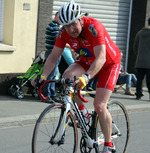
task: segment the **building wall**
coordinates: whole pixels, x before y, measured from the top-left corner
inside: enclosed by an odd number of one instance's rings
[[[35,56],[36,39],[37,23],[38,4],[37,0],[31,0],[33,1],[27,0],[5,0],[4,17],[4,24],[3,41],[0,47],[0,74],[9,73],[24,73],[31,64],[32,62],[32,58],[36,57]],[[30,10],[25,10],[24,7],[25,2],[30,8]],[[7,49],[7,48],[9,44],[10,49]],[[13,48],[11,51],[11,47]]]
[[[4,9],[4,20],[3,39],[1,43],[0,41],[0,94],[4,93],[5,92],[3,86],[6,83],[13,77],[11,76],[15,77],[15,75],[25,73],[27,70],[31,65],[33,60],[31,59],[35,57],[36,43],[37,22],[38,14],[38,0],[5,0]]]

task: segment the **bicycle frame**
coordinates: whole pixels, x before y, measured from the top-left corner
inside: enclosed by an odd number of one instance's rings
[[[74,92],[70,90],[68,96],[70,96],[70,100],[69,102],[73,107],[73,109],[77,116],[81,126],[81,130],[82,136],[84,136],[87,146],[87,147],[91,149],[94,148],[95,148],[97,153],[98,151],[99,153],[98,146],[104,143],[104,138],[103,134],[100,136],[99,136],[97,141],[96,141],[90,137],[87,130],[86,125],[84,121],[83,117],[80,111],[79,110],[77,105],[73,98],[74,96],[73,97]],[[118,128],[117,127],[114,122],[112,122],[112,126],[114,127],[117,132],[115,135],[111,136],[111,139],[115,139],[119,137],[120,136],[120,132]],[[85,102],[88,102],[88,100],[83,98],[82,95],[89,95],[89,93],[84,91],[82,91],[80,92],[79,90],[78,94],[80,98],[81,99]]]
[[[86,127],[86,125],[84,121],[83,117],[81,113],[78,109],[78,107],[75,101],[74,100],[74,94],[76,94],[73,89],[71,85],[67,87],[65,95],[64,102],[63,104],[65,109],[63,114],[65,115],[64,117],[65,119],[63,123],[63,128],[61,134],[62,132],[61,136],[61,140],[62,142],[65,133],[65,129],[66,129],[68,123],[67,122],[67,114],[70,113],[71,109],[71,105],[73,107],[72,109],[76,114],[80,123],[82,136],[84,136],[85,139],[87,144],[87,147],[91,148],[91,149],[95,147],[97,143],[93,138],[92,140],[88,133],[88,131]],[[59,130],[59,126],[62,120],[61,118],[62,116],[62,114],[61,114],[57,125],[55,129],[51,139],[50,142],[53,143],[59,143],[54,141],[55,135],[56,137],[57,130]],[[48,83],[50,83],[50,81],[45,81],[43,85],[41,85],[39,90],[39,94],[42,99],[47,100],[41,93],[41,91],[44,85]]]
[[[77,92],[82,92],[78,94],[81,100],[85,102],[88,102],[88,100],[83,98],[82,95],[87,95],[93,97],[94,97],[93,93],[83,91],[79,91]],[[112,140],[118,138],[120,135],[121,137],[120,131],[114,122],[112,120],[112,125],[117,132],[117,133],[112,136],[111,137]],[[104,136],[103,138],[103,134],[100,136],[99,136],[97,141],[95,142],[99,145],[100,145],[104,143],[105,141]]]
[[[79,124],[80,122],[80,127],[82,135],[84,138],[86,142],[86,148],[87,146],[90,150],[91,149],[95,148],[96,153],[99,153],[99,149],[98,146],[104,143],[104,137],[102,133],[101,136],[99,136],[97,141],[92,137],[89,135],[88,130],[83,117],[80,111],[79,110],[77,105],[74,99],[76,93],[77,96],[77,92],[79,97],[82,101],[88,102],[88,100],[84,99],[81,94],[80,92],[78,92],[74,91],[72,86],[70,85],[68,85],[66,89],[65,97],[63,103],[62,102],[64,110],[61,111],[57,125],[51,138],[50,143],[55,144],[63,144],[64,140],[66,127],[68,126],[67,116],[70,114],[72,109],[76,114],[78,118]],[[57,132],[58,131],[60,126],[59,125],[61,124],[63,115],[64,116],[63,127],[60,138],[61,138],[58,143],[57,141],[56,143],[55,139]],[[119,130],[115,124],[116,123],[113,123],[113,127],[116,129],[117,133],[112,136],[111,139],[115,139],[119,137],[121,135]],[[43,87],[46,83],[50,83],[52,81],[45,81],[45,83],[44,84],[40,86],[39,93],[41,94],[39,94],[42,99],[46,99],[45,98],[41,93],[41,91]],[[84,91],[85,92],[82,92],[83,95],[89,95],[89,93]],[[95,122],[92,118],[92,124],[95,124]],[[90,126],[90,128],[95,128],[95,125],[92,126],[94,127]],[[98,119],[97,117],[96,119]],[[74,119],[75,121],[75,118]]]

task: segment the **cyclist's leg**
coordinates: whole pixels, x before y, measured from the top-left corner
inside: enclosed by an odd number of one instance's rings
[[[85,68],[80,64],[78,63],[74,63],[70,65],[65,71],[62,77],[63,78],[69,78],[73,80],[74,78],[74,76],[79,77],[84,74],[85,74],[86,70],[85,72]],[[76,96],[75,98],[75,102],[76,101],[78,106],[82,104],[83,104],[81,100]]]
[[[111,142],[112,125],[112,119],[110,114],[107,109],[107,103],[109,99],[111,94],[112,94],[112,91],[104,88],[97,88],[96,91],[96,95],[94,101],[94,106],[96,111],[99,116],[99,119],[101,127],[103,133],[105,138],[105,142]]]
[[[94,101],[94,106],[96,111],[99,116],[99,119],[100,123],[105,139],[105,144],[107,143],[108,146],[112,147],[111,140],[111,135],[112,123],[112,119],[110,114],[107,109],[107,104],[110,97],[117,81],[118,75],[119,75],[120,63],[116,64],[115,64],[110,67],[106,69],[102,69],[99,73],[99,77],[97,85],[96,94]]]
[[[62,76],[62,78],[68,78],[73,80],[74,78],[74,76],[80,77],[81,75],[85,73],[85,69],[79,64],[78,63],[74,63],[72,64],[67,68]]]
[[[111,134],[113,145],[114,145],[117,152],[118,153],[125,153],[127,149],[127,147],[129,140],[130,132],[129,117],[126,109],[123,104],[116,100],[112,100],[108,102],[107,108],[110,113],[112,117],[112,136]],[[99,120],[96,118],[99,116],[94,116],[95,126],[94,138],[98,143],[99,147],[99,151],[101,152],[103,148],[103,145],[101,145],[104,141],[104,137],[102,133],[102,131],[99,124]]]

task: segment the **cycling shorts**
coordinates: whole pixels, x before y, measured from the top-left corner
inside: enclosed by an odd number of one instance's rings
[[[93,78],[97,77],[98,76],[97,88],[105,88],[110,90],[113,91],[117,81],[119,75],[120,67],[120,62],[116,63],[114,63],[106,67],[101,69]],[[78,60],[74,62],[77,63],[81,65],[85,70],[86,72],[89,68],[91,66],[87,64],[80,60]]]

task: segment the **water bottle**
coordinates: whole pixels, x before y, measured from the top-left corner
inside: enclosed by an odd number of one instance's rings
[[[84,118],[84,120],[87,126],[89,124],[90,120],[88,112],[84,105],[79,105],[79,109]]]

